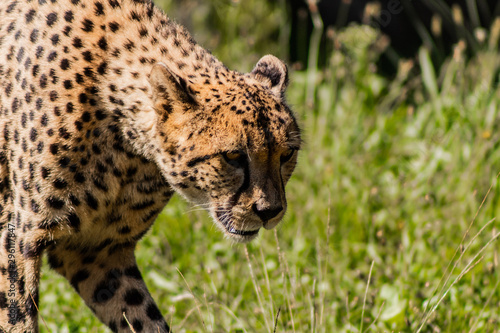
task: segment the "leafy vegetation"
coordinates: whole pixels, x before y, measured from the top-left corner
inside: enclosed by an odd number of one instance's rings
[[[138,246],[137,259],[154,297],[176,332],[498,332],[500,325],[500,276],[497,238],[500,227],[500,149],[499,24],[498,20],[473,58],[465,60],[466,44],[460,43],[438,73],[433,69],[428,50],[421,48],[417,63],[401,61],[396,77],[390,80],[377,74],[375,63],[383,47],[383,38],[370,27],[353,26],[332,34],[330,41],[335,48],[325,69],[292,73],[287,98],[295,110],[304,131],[305,144],[296,173],[287,187],[289,212],[277,231],[263,231],[258,240],[248,245],[233,244],[222,238],[206,213],[176,198],[165,208],[152,230]],[[216,0],[191,8],[191,19],[187,23],[197,39],[230,67],[246,72],[266,52],[283,56],[280,41],[287,28],[279,6],[265,1],[235,1]],[[42,332],[98,332],[106,330],[92,314],[83,304],[67,282],[44,266],[41,300]],[[175,18],[176,8],[172,2],[165,5]]]

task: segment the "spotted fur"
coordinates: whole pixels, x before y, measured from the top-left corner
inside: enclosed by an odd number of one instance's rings
[[[50,266],[66,278],[96,315],[113,331],[129,331],[123,311],[136,332],[168,332],[169,328],[146,288],[134,258],[134,247],[148,230],[161,210],[175,192],[206,208],[222,231],[233,240],[243,242],[253,239],[262,227],[269,229],[278,224],[286,209],[285,186],[295,166],[300,137],[298,126],[283,98],[288,79],[286,66],[274,56],[264,56],[251,73],[243,74],[230,70],[197,44],[183,28],[173,23],[149,0],[5,0],[0,3],[0,332],[38,332],[37,308],[41,255],[47,253]]]

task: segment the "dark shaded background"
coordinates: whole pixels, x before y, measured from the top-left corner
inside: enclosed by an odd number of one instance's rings
[[[382,70],[391,73],[396,69],[399,58],[410,58],[414,57],[419,47],[424,44],[430,49],[433,61],[438,68],[458,41],[463,40],[467,43],[469,55],[474,53],[477,48],[478,28],[489,29],[495,18],[500,15],[500,2],[496,0],[461,0],[457,1],[443,0],[383,0],[379,1],[359,0],[321,0],[316,4],[323,23],[323,33],[322,51],[327,51],[326,35],[329,29],[339,29],[354,22],[368,24],[378,28],[390,38],[390,46],[382,56],[380,60]],[[308,50],[311,34],[314,28],[310,13],[315,9],[306,0],[288,0],[288,12],[292,22],[291,27],[289,57],[291,61],[301,64],[307,64]],[[440,35],[432,25],[432,18],[441,22]],[[457,15],[462,16],[462,21],[457,20]]]

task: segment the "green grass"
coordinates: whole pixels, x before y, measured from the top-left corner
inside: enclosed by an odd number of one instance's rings
[[[500,57],[493,32],[473,59],[466,62],[460,50],[436,73],[424,48],[418,55],[420,65],[402,62],[397,78],[389,80],[375,73],[374,64],[379,53],[377,32],[364,28],[352,27],[336,34],[331,42],[341,46],[331,56],[329,66],[312,77],[310,72],[292,72],[288,98],[303,127],[305,142],[296,173],[287,187],[289,210],[283,222],[276,231],[264,231],[255,242],[245,246],[231,243],[223,238],[205,212],[196,209],[175,197],[159,217],[152,230],[138,246],[137,260],[153,296],[176,332],[417,332],[422,325],[421,332],[500,332],[500,273],[498,263],[499,242],[488,243],[500,231],[500,183],[497,178],[500,168],[500,90],[499,85]],[[266,9],[280,18],[279,11],[264,1],[256,1],[254,8],[242,1],[214,1],[214,5],[201,6],[190,23],[198,39],[231,67],[244,71],[249,70],[261,54],[275,51],[286,26],[277,19],[267,24],[275,34],[269,37],[259,22],[266,22]],[[85,307],[68,283],[44,266],[41,299],[41,314],[51,332],[100,332],[106,329],[88,310],[74,311]],[[203,15],[215,10],[230,31],[243,20],[247,37],[260,42],[248,45],[237,35],[218,35],[219,41],[210,41],[210,33],[198,34],[204,24],[214,26]],[[48,331],[41,322],[42,333]],[[471,242],[484,225],[484,230]]]

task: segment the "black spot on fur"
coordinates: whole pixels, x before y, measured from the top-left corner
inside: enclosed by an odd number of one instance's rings
[[[36,316],[38,312],[37,305],[39,302],[39,294],[37,290],[34,294],[30,294],[30,296],[26,298],[26,304],[25,302],[26,311],[26,315],[32,318],[36,317]]]
[[[98,208],[98,202],[96,198],[89,192],[87,190],[85,199],[89,207],[95,210],[99,209]]]
[[[46,201],[48,205],[48,206],[54,209],[60,209],[64,207],[64,201],[59,198],[57,198],[53,196],[49,197]]]
[[[58,94],[57,92],[53,90],[53,92],[52,90],[49,94],[49,98],[51,102],[53,102],[57,100],[58,98]]]
[[[16,1],[12,1],[14,2],[10,3],[6,10],[6,13],[11,13],[15,8],[17,4],[17,2]]]
[[[107,51],[108,45],[105,37],[103,37],[98,41],[98,45],[103,51]]]
[[[144,296],[138,289],[134,288],[127,290],[124,296],[124,300],[127,304],[128,305],[133,306],[137,306],[142,304],[144,300]]]
[[[33,44],[34,43],[38,40],[39,30],[37,29],[33,29],[30,35],[30,40]]]
[[[25,316],[24,312],[22,312],[20,308],[17,300],[15,301],[10,303],[9,306],[9,324],[14,325],[15,325],[19,322],[21,322],[25,321]]]
[[[91,119],[91,115],[88,111],[84,111],[81,117],[81,118],[83,122],[89,122]]]
[[[110,300],[115,295],[116,291],[120,288],[121,284],[120,279],[122,275],[120,271],[116,269],[111,269],[106,276],[96,287],[93,294],[93,302],[100,304],[104,303]]]
[[[119,232],[117,233],[123,234],[127,234],[131,232],[131,228],[128,226],[122,226],[124,227],[120,227],[117,231]]]
[[[84,79],[82,75],[80,73],[76,73],[75,76],[75,81],[79,84],[80,84],[84,83]]]
[[[78,230],[80,226],[80,218],[74,213],[73,213],[69,215],[68,216],[67,218],[70,226],[75,229]],[[72,201],[74,201],[73,199]]]
[[[154,303],[150,303],[147,307],[146,309],[146,313],[149,318],[154,321],[160,320],[164,318],[163,317],[161,313],[158,309],[156,305]]]
[[[78,49],[83,47],[83,43],[81,39],[77,37],[76,36],[73,40],[73,46]]]
[[[147,208],[155,204],[155,201],[153,200],[148,200],[132,205],[131,208],[133,210],[142,210]]]
[[[82,269],[73,275],[73,276],[70,281],[71,284],[77,292],[79,292],[79,288],[78,284],[83,281],[90,277],[90,272],[86,269]]]
[[[98,120],[102,120],[106,118],[107,116],[104,112],[103,110],[97,110],[95,113],[96,119]]]
[[[65,189],[68,185],[68,184],[64,179],[58,178],[53,182],[53,186],[57,189]]]
[[[100,75],[105,75],[107,71],[107,62],[103,61],[99,66],[97,70]]]
[[[86,94],[85,93],[81,93],[79,96],[79,102],[83,104],[87,102],[88,100],[88,98]]]
[[[135,48],[135,44],[130,40],[129,40],[124,44],[124,48],[130,52]]]
[[[75,172],[74,178],[76,182],[80,183],[84,183],[85,181],[85,177],[81,172],[77,172],[76,174]]]
[[[31,208],[34,213],[38,213],[39,211],[39,204],[34,200],[32,200],[31,203]]]
[[[133,279],[141,280],[142,278],[141,274],[137,266],[133,266],[126,269],[125,270],[125,275],[128,277],[135,278]]]
[[[143,27],[139,30],[139,34],[141,38],[144,38],[148,36],[148,32],[146,28],[144,27]]]
[[[57,57],[57,52],[55,51],[51,51],[48,56],[47,59],[50,62],[54,61]]]
[[[82,260],[82,264],[90,264],[94,263],[96,259],[96,255],[89,255],[85,256]]]
[[[70,160],[68,157],[64,156],[65,157],[61,157],[58,162],[61,167],[65,167],[69,164]]]
[[[82,22],[83,27],[82,28],[83,31],[88,32],[92,32],[94,27],[94,23],[92,21],[88,19],[84,19]]]
[[[36,11],[34,9],[30,9],[32,10],[29,10],[27,14],[26,13],[25,18],[27,23],[31,23],[32,22],[34,17],[36,13]]]
[[[83,57],[85,61],[90,62],[94,61],[93,60],[93,57],[91,52],[88,50],[83,52],[82,53]]]
[[[143,329],[143,325],[141,320],[137,319],[135,319],[132,323],[132,325],[134,329],[135,332],[142,332]]]
[[[63,262],[54,254],[55,253],[49,252],[48,259],[49,266],[54,269],[55,269],[59,268],[63,266]]]
[[[74,15],[72,11],[70,10],[69,10],[65,12],[64,17],[65,21],[69,22],[67,23],[72,23],[74,18]]]
[[[47,87],[47,82],[48,80],[46,75],[44,74],[42,74],[40,78],[39,84],[40,82],[40,88],[44,89],[45,88]]]
[[[23,254],[24,258],[29,259],[40,256],[45,248],[52,243],[52,242],[41,239],[37,240],[39,241],[24,244],[23,250]],[[49,224],[46,225],[55,226],[54,221],[45,221]]]
[[[92,151],[96,154],[98,155],[102,153],[101,148],[98,146],[100,145],[98,145],[94,143],[93,145],[92,143]]]
[[[95,4],[95,9],[94,11],[96,16],[99,16],[104,14],[104,8],[102,4],[103,3],[97,2]]]
[[[141,18],[139,14],[135,11],[131,11],[131,12],[130,16],[132,20],[139,21],[140,23],[141,19]]]
[[[70,65],[69,60],[67,59],[62,59],[60,65],[61,69],[65,70],[69,69]]]
[[[52,43],[53,46],[56,46],[59,42],[60,39],[58,34],[55,34],[51,36],[50,39]]]
[[[116,322],[112,320],[112,321],[109,322],[108,326],[112,332],[118,332],[117,322],[116,324]]]
[[[65,80],[63,83],[64,88],[68,90],[72,89],[73,87],[72,81],[70,80]]]
[[[6,309],[8,305],[7,302],[6,293],[2,291],[1,293],[0,291],[0,309]]]
[[[46,22],[49,27],[51,27],[56,23],[57,19],[57,13],[53,12],[47,15],[47,17]]]
[[[120,27],[120,26],[116,21],[115,23],[114,21],[109,23],[109,27],[114,34]]]
[[[69,25],[67,26],[65,26],[65,27],[62,32],[63,32],[64,35],[69,37],[70,33],[72,29]],[[68,47],[66,46],[64,46],[63,50],[65,53],[69,53],[70,52]]]
[[[116,0],[108,0],[109,3],[112,8],[116,8],[121,6],[120,5],[118,1]]]
[[[72,102],[68,102],[66,105],[66,112],[68,113],[72,113],[74,111],[74,107]]]

